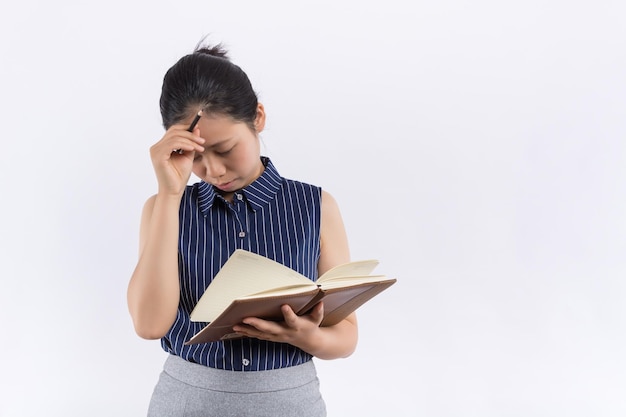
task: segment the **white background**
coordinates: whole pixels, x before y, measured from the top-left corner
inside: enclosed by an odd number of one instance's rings
[[[165,355],[157,342],[135,337],[126,307],[125,290],[136,260],[139,217],[144,200],[156,190],[148,149],[163,133],[157,104],[164,72],[181,56],[190,52],[204,35],[230,49],[232,59],[246,70],[269,114],[263,149],[285,176],[321,185],[335,196],[343,212],[354,259],[380,258],[379,272],[396,277],[399,283],[360,309],[360,345],[352,358],[317,363],[330,416],[626,416],[626,185],[626,38],[624,1],[368,1],[179,1],[37,2],[3,5],[0,15],[1,179],[0,416],[143,416]]]

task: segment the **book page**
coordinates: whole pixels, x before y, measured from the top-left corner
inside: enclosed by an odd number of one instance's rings
[[[227,261],[220,270],[199,300],[190,317],[192,321],[211,322],[236,298],[277,288],[288,287],[300,285],[310,288],[315,288],[316,284],[301,274],[269,258],[243,250],[236,250]]]
[[[380,261],[376,260],[364,260],[362,261],[356,261],[344,264],[338,265],[332,268],[319,277],[317,281],[319,283],[326,282],[337,278],[353,276],[365,276],[371,274]]]
[[[368,275],[366,276],[359,276],[339,277],[329,280],[327,280],[320,284],[320,287],[325,290],[336,288],[345,288],[353,286],[357,286],[362,284],[371,283],[377,283],[382,281],[386,281],[389,279],[384,275]]]
[[[282,287],[279,289],[274,289],[255,293],[243,296],[237,297],[237,300],[243,300],[261,298],[282,296],[295,294],[299,294],[305,291],[311,290],[317,288],[316,284],[309,280],[310,284],[304,285],[299,285],[286,287]]]

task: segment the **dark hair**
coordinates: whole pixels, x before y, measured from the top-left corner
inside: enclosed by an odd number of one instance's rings
[[[219,114],[227,116],[238,122],[244,122],[254,131],[257,112],[258,99],[245,72],[238,66],[231,62],[226,51],[221,44],[214,46],[198,44],[193,53],[183,57],[168,70],[164,77],[160,101],[160,108],[163,124],[166,129],[192,115],[201,109],[208,114]]]

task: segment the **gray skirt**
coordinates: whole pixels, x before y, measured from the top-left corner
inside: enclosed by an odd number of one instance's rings
[[[326,415],[326,408],[319,389],[319,383],[313,360],[297,366],[268,371],[240,372],[215,369],[189,362],[175,355],[169,355],[153,392],[148,411],[148,417],[189,417],[238,416],[322,417]]]

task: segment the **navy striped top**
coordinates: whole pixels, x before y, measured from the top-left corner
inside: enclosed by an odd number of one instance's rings
[[[186,187],[180,206],[179,253],[180,300],[176,319],[171,329],[160,341],[164,350],[190,361],[214,368],[238,371],[261,371],[298,365],[311,360],[311,355],[289,344],[271,342],[250,338],[243,338],[186,346],[185,342],[201,329],[207,323],[190,322],[190,313],[217,272],[236,249],[241,248],[273,259],[297,271],[313,280],[317,280],[317,267],[320,254],[320,222],[321,188],[281,177],[269,159],[262,156],[265,169],[260,177],[247,187],[235,192],[232,203],[227,202],[209,183],[201,182]]]

